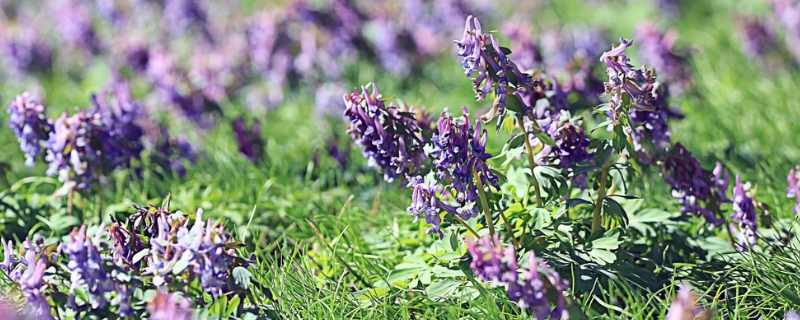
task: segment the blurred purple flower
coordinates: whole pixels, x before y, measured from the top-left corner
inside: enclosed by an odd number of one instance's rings
[[[191,303],[189,300],[174,293],[165,293],[161,291],[157,291],[155,295],[151,301],[147,303],[147,309],[150,315],[150,319],[155,320],[192,320]]]
[[[41,154],[43,144],[48,140],[53,130],[53,125],[51,121],[46,118],[45,107],[33,99],[28,92],[18,96],[6,107],[9,114],[9,124],[16,135],[26,159],[25,165],[29,167],[33,166],[35,162],[35,158]]]
[[[11,71],[19,75],[23,75],[29,73],[44,73],[51,70],[53,58],[53,50],[42,38],[39,31],[35,28],[18,28],[4,35],[0,35],[0,52],[7,68]]]
[[[655,25],[651,22],[644,22],[639,24],[636,36],[640,49],[640,59],[650,64],[656,71],[660,79],[669,85],[670,89],[670,93],[680,95],[687,91],[691,85],[691,75],[686,62],[686,58],[675,53],[674,44],[677,38],[677,31],[672,29],[663,34],[656,29]]]
[[[101,53],[101,45],[100,40],[92,24],[92,13],[90,9],[86,7],[84,1],[68,0],[61,0],[59,4],[55,5],[53,14],[58,30],[61,35],[60,39],[68,46],[76,48],[93,55]]]
[[[254,163],[256,163],[264,159],[265,153],[265,149],[264,142],[261,136],[261,122],[257,119],[255,119],[251,129],[247,129],[244,118],[240,117],[233,121],[232,125],[239,147],[239,151]]]
[[[784,38],[786,46],[789,51],[794,57],[795,62],[800,66],[800,2],[788,0],[774,0],[772,1],[774,12],[773,17],[784,27],[785,34]]]
[[[689,286],[685,285],[681,285],[679,290],[671,305],[665,318],[665,320],[680,320],[695,319],[704,312],[703,308],[697,304],[697,299]]]
[[[45,161],[49,163],[47,174],[51,176],[59,174],[62,178],[77,183],[77,188],[81,189],[89,187],[95,178],[94,172],[102,165],[101,143],[102,139],[107,138],[107,133],[102,130],[99,123],[99,114],[94,116],[83,110],[70,117],[65,111],[54,123],[54,134],[51,134],[47,144],[48,148]]]
[[[99,114],[103,128],[108,138],[101,141],[103,154],[108,167],[112,170],[120,167],[127,168],[131,166],[131,160],[139,159],[144,148],[143,141],[144,131],[139,123],[145,121],[143,111],[138,102],[132,99],[129,84],[125,82],[118,82],[112,84],[100,93],[92,96],[92,102],[91,113]]]
[[[86,226],[84,225],[78,229],[74,229],[71,233],[68,242],[60,244],[62,250],[70,258],[67,267],[71,272],[70,279],[71,284],[70,289],[70,304],[76,310],[81,308],[75,300],[77,288],[86,288],[88,291],[92,309],[104,308],[106,302],[104,295],[114,290],[113,284],[104,268],[104,263],[93,241],[99,241],[99,236],[105,228],[101,225],[94,240],[86,235]]]
[[[742,51],[744,55],[751,59],[755,60],[764,58],[779,51],[778,41],[771,28],[759,19],[747,16],[737,16],[735,20],[737,30],[742,42]]]
[[[793,208],[793,213],[797,214],[800,209],[800,178],[795,171],[795,169],[791,169],[787,177],[788,188],[786,189],[786,193],[788,198],[796,198],[796,202]]]
[[[470,237],[467,241],[467,248],[469,253],[472,257],[472,261],[469,266],[477,277],[493,286],[498,286],[506,284],[517,284],[519,277],[514,247],[504,247],[497,235],[493,237],[485,236],[474,242]],[[512,292],[509,292],[510,297]],[[516,301],[519,299],[512,299]]]
[[[555,161],[561,168],[568,169],[573,165],[577,163],[591,161],[594,154],[587,151],[591,141],[584,133],[583,129],[579,123],[572,123],[568,112],[564,112],[555,116],[552,123],[548,128],[543,128],[556,143],[556,147],[553,148],[552,153],[555,157]],[[584,189],[588,188],[586,181],[587,174],[583,173],[572,178],[573,185],[579,188]]]
[[[46,284],[44,280],[44,275],[47,268],[47,264],[43,259],[39,259],[34,263],[30,261],[31,264],[23,274],[19,280],[19,285],[22,292],[26,299],[26,304],[23,310],[23,315],[32,319],[43,320],[52,320],[56,319],[51,314],[50,306],[43,294],[44,288]]]
[[[151,157],[151,161],[160,166],[174,172],[180,177],[184,177],[186,173],[185,161],[195,165],[197,160],[195,148],[189,143],[184,134],[176,137],[171,137],[166,126],[161,126],[159,132]]]

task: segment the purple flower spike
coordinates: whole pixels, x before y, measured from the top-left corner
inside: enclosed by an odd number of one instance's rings
[[[345,94],[343,98],[346,106],[345,116],[349,118],[350,123],[347,131],[355,141],[356,145],[364,147],[362,154],[367,159],[369,165],[381,168],[384,174],[384,180],[390,182],[399,177],[408,178],[414,176],[423,164],[425,157],[422,147],[427,143],[422,131],[427,129],[419,125],[428,123],[423,113],[419,113],[416,108],[403,104],[396,105],[392,102],[387,106],[373,82],[371,93],[363,86],[360,93],[356,90],[351,94]]]
[[[86,236],[86,227],[85,225],[80,228],[72,231],[69,242],[61,244],[62,250],[68,255],[69,259],[67,267],[71,272],[70,280],[71,284],[70,293],[70,304],[76,309],[80,308],[75,299],[76,295],[75,289],[84,287],[88,289],[90,303],[93,309],[103,308],[106,302],[104,295],[108,292],[112,292],[114,287],[112,282],[104,268],[104,263],[95,244],[94,246],[93,239]],[[103,230],[105,226],[101,226],[98,230]],[[98,232],[99,236],[103,232]]]
[[[414,224],[423,212],[426,218],[426,222],[432,225],[432,229],[428,230],[427,234],[437,233],[440,239],[443,238],[443,232],[439,229],[441,221],[439,216],[440,210],[440,204],[436,197],[436,193],[441,191],[441,187],[434,182],[425,183],[422,177],[418,176],[409,180],[409,186],[413,187],[412,200],[411,204],[406,210],[415,217]]]
[[[735,181],[735,185],[733,193],[733,208],[734,212],[730,215],[732,219],[738,223],[738,227],[742,229],[741,238],[748,239],[745,243],[745,248],[755,244],[757,239],[756,235],[757,223],[757,216],[754,204],[752,198],[748,197],[740,180],[739,175],[737,175]]]
[[[48,139],[53,129],[53,125],[51,121],[46,118],[44,106],[33,100],[29,93],[26,92],[16,98],[6,107],[9,114],[9,124],[20,143],[20,148],[25,154],[26,159],[25,165],[29,167],[33,166],[35,162],[35,158],[41,154],[42,146]]]
[[[655,109],[654,105],[656,98],[654,90],[655,77],[652,72],[645,67],[639,69],[635,69],[629,63],[629,59],[624,52],[627,48],[633,45],[633,40],[627,40],[620,37],[620,46],[612,46],[612,49],[602,54],[600,59],[607,67],[606,72],[609,77],[609,81],[604,83],[605,89],[605,94],[612,96],[609,102],[615,110],[621,106],[623,93],[628,95],[632,101],[635,108],[642,110],[651,111]]]
[[[549,162],[556,164],[562,168],[568,169],[574,164],[581,162],[591,161],[593,154],[588,152],[587,149],[592,141],[585,135],[583,129],[578,122],[574,124],[570,122],[569,113],[562,113],[555,116],[546,131],[556,143],[556,147],[550,153],[551,157]],[[572,178],[573,184],[577,187],[583,189],[589,188],[586,182],[587,174],[581,174]]]
[[[31,319],[35,319],[48,320],[55,319],[51,314],[50,306],[43,294],[45,284],[44,275],[47,268],[47,264],[44,260],[40,259],[36,263],[29,266],[22,276],[19,282],[20,288],[26,299],[26,305],[24,309],[23,314]]]
[[[465,70],[465,75],[469,77],[473,72],[478,70],[478,67],[481,62],[481,53],[485,44],[484,36],[482,33],[480,22],[475,18],[470,15],[466,18],[466,23],[462,39],[453,41],[459,46],[458,56],[463,57],[461,65]]]
[[[722,197],[727,190],[729,178],[727,174],[722,175],[722,169],[719,165],[713,172],[709,172],[702,168],[694,157],[680,144],[676,144],[662,162],[662,168],[661,175],[667,184],[673,188],[672,193],[682,206],[681,213],[686,214],[702,215],[712,227],[720,227],[725,222],[716,215],[720,212],[720,204],[730,200]]]
[[[0,267],[9,277],[16,266],[19,262],[14,254],[13,243],[9,239],[6,243],[5,239],[0,239],[0,243],[2,243],[3,248],[3,252],[4,258],[2,263],[0,263]]]
[[[796,198],[796,203],[793,209],[793,213],[797,214],[800,209],[800,180],[797,172],[796,174],[795,169],[791,169],[787,178],[787,182],[789,185],[787,189],[786,188],[786,193],[788,198]]]

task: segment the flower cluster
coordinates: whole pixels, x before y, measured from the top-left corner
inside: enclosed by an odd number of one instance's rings
[[[76,311],[102,309],[109,305],[122,317],[135,317],[133,290],[142,285],[168,290],[178,284],[189,287],[195,279],[201,290],[215,297],[243,288],[229,288],[229,275],[233,267],[250,267],[254,258],[246,259],[237,258],[232,248],[238,245],[230,234],[225,231],[222,226],[202,218],[202,210],[198,210],[194,223],[180,213],[173,213],[164,208],[134,206],[137,212],[123,222],[116,222],[108,228],[101,225],[93,236],[88,236],[86,225],[74,229],[64,243],[46,245],[41,235],[24,242],[22,254],[15,253],[12,243],[3,241],[4,258],[0,268],[10,279],[18,283],[27,300],[26,312],[36,315],[35,319],[48,318],[51,312],[48,301],[52,298],[47,288],[62,285],[69,286],[69,308]],[[188,314],[191,306],[186,299],[170,301],[177,310],[156,301],[150,311],[152,316],[169,311],[165,316],[171,315]],[[44,279],[45,269],[63,264],[69,272],[69,276],[56,272]],[[110,240],[110,245],[103,244],[104,240]]]
[[[6,107],[9,114],[9,124],[20,143],[20,148],[26,156],[25,166],[31,167],[34,165],[36,157],[42,154],[42,146],[53,130],[53,122],[46,118],[45,107],[33,99],[29,93],[26,92],[16,98]]]
[[[364,147],[362,153],[368,160],[369,166],[378,167],[383,171],[385,180],[390,182],[399,177],[405,178],[412,177],[419,171],[425,158],[423,147],[428,141],[422,131],[427,130],[419,125],[428,123],[423,112],[418,114],[414,107],[392,102],[387,106],[376,86],[373,82],[371,94],[363,85],[360,93],[356,90],[343,96],[346,107],[344,114],[349,118],[350,123],[347,131],[355,141],[358,146]]]
[[[518,268],[514,247],[504,248],[496,234],[493,238],[486,236],[476,241],[467,240],[468,250],[472,258],[470,267],[477,277],[495,286],[506,285],[509,299],[516,302],[520,308],[529,310],[535,319],[564,319],[569,318],[565,309],[566,303],[563,296],[570,284],[543,261],[536,258],[534,252],[530,252],[527,268]],[[552,291],[557,299],[553,306],[546,296]]]
[[[784,41],[789,52],[791,52],[794,57],[796,64],[800,65],[800,3],[788,0],[777,0],[772,1],[774,12],[774,16],[781,24],[784,30]]]
[[[680,144],[676,144],[672,150],[668,153],[663,161],[661,175],[666,183],[673,189],[672,194],[679,202],[683,206],[681,210],[682,214],[689,214],[702,215],[714,228],[723,225],[724,221],[718,217],[721,204],[729,201],[725,195],[731,177],[726,171],[723,176],[722,165],[718,162],[713,172],[709,172],[701,167],[697,160]]]
[[[36,158],[45,151],[44,161],[48,164],[47,175],[59,175],[67,184],[73,184],[79,189],[87,188],[94,182],[116,169],[131,167],[132,161],[141,157],[147,137],[145,127],[150,124],[140,105],[131,98],[129,86],[125,83],[116,82],[100,93],[92,96],[90,109],[80,110],[71,115],[65,112],[54,121],[46,118],[45,107],[31,98],[30,94],[24,93],[13,100],[8,106],[7,110],[10,115],[9,122],[19,141],[26,158],[26,165],[32,166]],[[156,146],[157,152],[151,153],[155,157],[166,156],[173,151],[173,146]],[[191,152],[182,152],[190,146],[174,146],[182,150],[179,155],[193,160]],[[170,166],[171,169],[182,169],[182,167]]]
[[[589,161],[593,158],[593,154],[588,151],[591,141],[584,133],[584,131],[577,119],[570,119],[570,114],[567,112],[562,112],[554,117],[550,123],[542,127],[556,143],[555,147],[545,146],[536,157],[541,161],[551,164],[555,164],[564,169],[569,169],[575,164]],[[574,186],[583,189],[589,188],[586,179],[588,174],[584,173],[579,175],[573,175],[572,181]],[[545,124],[542,120],[539,125]]]

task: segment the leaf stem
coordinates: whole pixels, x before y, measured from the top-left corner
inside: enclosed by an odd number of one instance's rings
[[[511,225],[508,221],[503,212],[498,208],[499,215],[504,223],[511,237],[511,239],[515,248],[515,249],[519,250],[520,249],[520,245],[517,239],[516,238],[514,231]]]
[[[477,187],[479,196],[483,209],[487,222],[491,238],[495,236],[495,231],[491,214],[489,210],[488,202],[485,194],[483,184],[477,172],[473,167],[472,169],[476,187]]]
[[[607,179],[611,164],[610,155],[603,167],[601,173],[597,196],[597,200],[595,201],[595,205],[592,218],[592,234],[600,229],[602,222],[602,217],[601,215],[603,202],[606,195],[606,188]]]
[[[480,237],[477,232],[466,223],[461,217],[456,214],[453,214],[454,218],[470,231],[476,238],[477,239],[481,238]]]
[[[524,135],[524,140],[526,147],[526,153],[530,168],[532,181],[534,186],[536,198],[536,203],[539,208],[543,207],[540,185],[534,171],[536,164],[533,157],[533,150],[529,140],[528,132],[526,130],[522,121],[517,121],[518,125],[520,129]]]

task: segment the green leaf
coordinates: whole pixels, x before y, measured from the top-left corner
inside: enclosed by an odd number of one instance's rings
[[[613,151],[612,147],[608,141],[602,141],[600,147],[599,145],[595,153],[595,159],[594,163],[596,167],[600,168],[605,166],[609,159]]]
[[[579,205],[588,204],[592,204],[592,202],[584,199],[578,198],[573,198],[566,200],[567,209],[569,209]]]
[[[514,112],[513,114],[516,118],[517,121],[522,121],[522,116],[524,113],[524,105],[517,95],[509,94],[506,100],[507,102],[506,109]]]
[[[137,263],[140,261],[149,254],[149,249],[146,248],[136,253],[132,258],[132,263]]]
[[[229,301],[227,305],[227,310],[224,315],[224,317],[229,317],[235,313],[241,301],[240,300],[239,295],[232,297]]]
[[[547,146],[555,147],[556,145],[555,141],[548,135],[542,132],[534,132],[533,134],[544,144],[549,145]]]
[[[604,265],[612,263],[616,260],[616,256],[614,253],[604,250],[592,250],[587,254],[591,257],[593,261],[601,265]]]
[[[625,227],[629,224],[628,216],[623,207],[615,200],[609,197],[605,197],[603,200],[603,212],[613,219],[617,221]]]
[[[161,205],[161,209],[167,212],[169,212],[169,207],[170,203],[171,193],[169,192],[168,191],[164,198]]]
[[[452,279],[445,279],[433,283],[426,288],[426,292],[430,299],[436,301],[446,299],[452,297],[454,293],[458,290],[460,286],[464,285],[464,281],[460,280]]]
[[[413,268],[403,269],[395,270],[391,271],[387,279],[387,284],[392,285],[399,281],[407,281],[412,279],[416,273],[423,269]]]
[[[172,273],[176,275],[180,274],[183,271],[188,267],[190,262],[189,259],[179,259],[175,264],[172,269]]]
[[[248,289],[251,281],[252,273],[244,267],[238,266],[233,269],[231,273],[234,280],[234,284],[242,289]]]
[[[603,238],[597,239],[591,242],[591,249],[595,249],[616,250],[623,241],[620,240],[616,237],[605,237]]]

